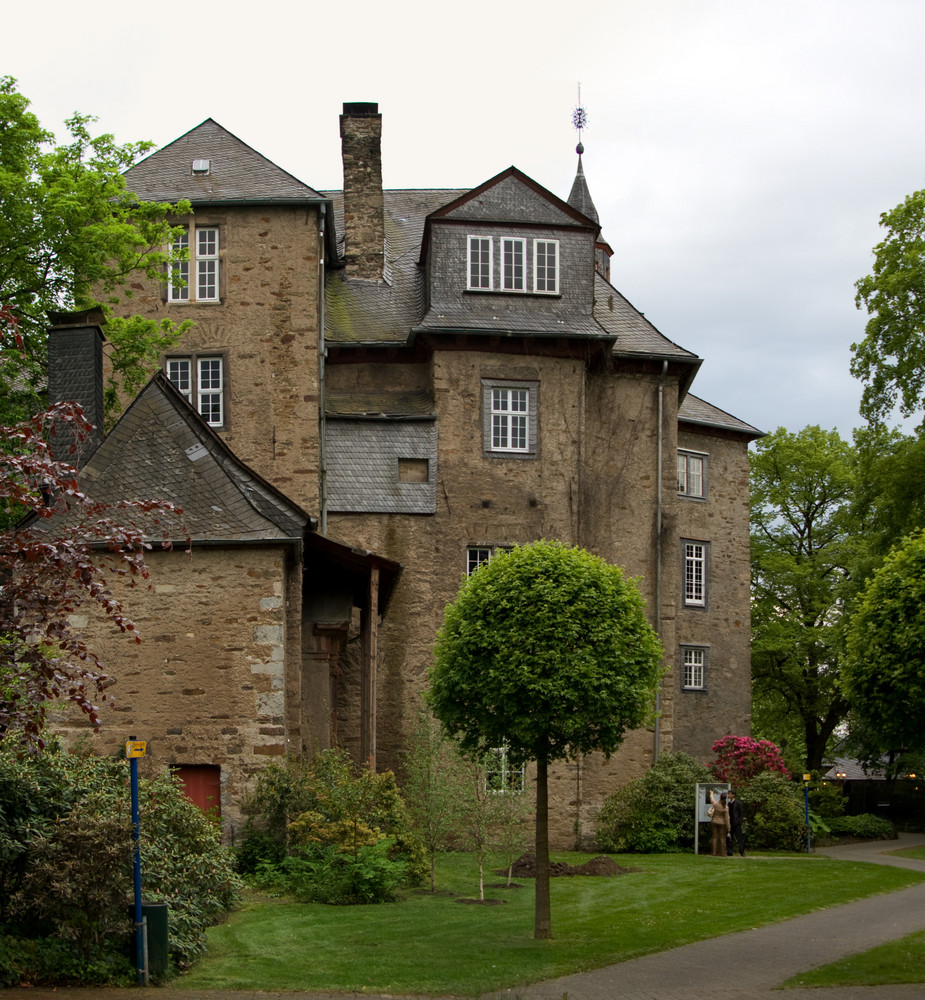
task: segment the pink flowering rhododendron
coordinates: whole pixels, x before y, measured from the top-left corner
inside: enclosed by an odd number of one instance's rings
[[[789,778],[790,773],[782,758],[780,749],[773,743],[767,740],[758,740],[751,737],[729,735],[715,742],[711,748],[717,756],[710,768],[717,779],[735,785],[747,782],[758,774],[767,771],[778,772]]]

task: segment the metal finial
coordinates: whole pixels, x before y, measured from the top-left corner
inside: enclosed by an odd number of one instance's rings
[[[582,135],[582,130],[586,128],[588,121],[586,109],[581,106],[581,90],[579,82],[578,89],[578,106],[573,110],[572,117],[572,121],[573,127],[579,132],[579,142],[576,148],[576,152],[580,155],[585,151],[581,141]]]

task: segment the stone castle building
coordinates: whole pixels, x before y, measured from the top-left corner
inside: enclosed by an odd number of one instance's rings
[[[375,104],[346,104],[341,119],[344,189],[314,191],[209,119],[127,171],[127,186],[144,200],[190,200],[194,214],[180,220],[190,260],[160,283],[138,283],[128,311],[195,323],[82,468],[82,483],[98,499],[140,496],[168,499],[182,507],[192,547],[150,554],[153,589],[126,602],[145,640],[133,649],[104,635],[98,644],[117,683],[98,743],[111,753],[129,736],[149,742],[145,767],[177,767],[194,799],[219,806],[230,837],[240,824],[239,801],[253,775],[269,759],[337,744],[379,768],[400,768],[405,735],[420,705],[437,629],[463,578],[499,549],[545,537],[585,547],[637,577],[668,662],[654,727],[630,734],[614,759],[586,758],[550,771],[551,837],[561,847],[589,838],[603,797],[645,770],[660,752],[682,749],[705,761],[715,738],[750,730],[748,444],[761,432],[690,393],[701,358],[667,339],[609,283],[610,257],[579,160],[573,191],[564,201],[512,166],[471,190],[382,190],[380,154],[381,117]],[[71,398],[101,353],[104,332],[88,318],[52,330],[53,385],[58,398]]]

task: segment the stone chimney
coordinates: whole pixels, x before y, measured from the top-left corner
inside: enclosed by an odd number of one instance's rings
[[[48,403],[75,402],[82,407],[85,418],[95,426],[90,438],[80,443],[77,455],[70,451],[76,440],[63,428],[59,427],[57,435],[52,439],[52,453],[57,460],[79,465],[78,455],[88,456],[102,440],[104,417],[103,388],[103,313],[98,309],[77,313],[51,313],[48,343]]]
[[[344,183],[345,262],[348,276],[380,280],[383,275],[384,251],[384,211],[382,185],[381,152],[382,119],[376,103],[344,103],[340,122]]]

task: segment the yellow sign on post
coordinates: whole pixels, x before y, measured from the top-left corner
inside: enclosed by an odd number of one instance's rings
[[[139,758],[145,756],[146,748],[146,741],[126,741],[126,758]]]

